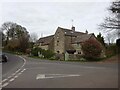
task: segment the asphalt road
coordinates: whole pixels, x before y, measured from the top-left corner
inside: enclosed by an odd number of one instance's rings
[[[6,76],[10,76],[7,74],[12,72],[10,71],[14,71],[13,75],[6,80],[3,84],[3,88],[117,88],[118,86],[118,64],[116,63],[88,63],[72,62],[54,61],[45,60],[33,59],[34,58],[23,57],[27,60],[23,64],[23,60],[20,59],[23,59],[16,56],[13,56],[9,55],[11,62],[7,62],[4,66],[3,64],[3,78],[5,74],[5,78],[2,80],[5,80]],[[9,71],[10,67],[12,69]],[[24,66],[21,68],[20,67],[20,66]],[[15,69],[17,70],[15,73]],[[18,69],[19,67],[20,69]],[[24,65],[21,65],[22,64]]]
[[[22,66],[24,62],[23,59],[18,56],[6,53],[7,57],[8,57],[8,61],[7,62],[3,62],[2,65],[2,79],[4,79],[8,77],[16,71]]]

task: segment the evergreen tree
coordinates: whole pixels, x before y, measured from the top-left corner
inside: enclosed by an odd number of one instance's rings
[[[101,34],[100,32],[97,36],[97,40],[104,46],[105,46],[104,38]]]

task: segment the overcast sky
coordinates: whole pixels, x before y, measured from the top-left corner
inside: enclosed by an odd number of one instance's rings
[[[70,29],[72,25],[74,25],[76,29],[76,31],[85,32],[86,30],[87,29],[89,33],[95,33],[97,36],[98,32],[99,34],[98,25],[104,21],[105,16],[108,16],[109,12],[108,14],[107,8],[109,7],[110,3],[111,0],[84,0],[84,3],[83,0],[71,0],[67,1],[65,0],[61,0],[61,2],[57,0],[50,0],[52,1],[45,0],[44,2],[40,0],[38,3],[38,0],[16,0],[17,1],[13,0],[11,2],[8,0],[4,0],[3,2],[2,0],[0,14],[2,18],[0,20],[0,25],[5,22],[7,21],[11,21],[21,25],[27,28],[27,30],[31,33],[35,33],[39,36],[40,38],[42,33],[44,37],[45,36],[54,34],[58,26],[64,28],[66,28]],[[73,18],[73,23],[72,21]]]

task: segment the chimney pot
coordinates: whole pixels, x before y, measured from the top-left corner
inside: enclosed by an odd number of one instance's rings
[[[75,27],[73,25],[71,29],[73,30],[71,31],[75,31]]]

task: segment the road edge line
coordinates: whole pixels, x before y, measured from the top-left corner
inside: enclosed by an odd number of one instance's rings
[[[6,86],[9,85],[9,80],[8,79],[10,78],[8,77],[13,77],[12,80],[14,77],[11,75],[16,74],[18,73],[19,75],[20,69],[21,71],[24,66],[25,66],[26,62],[26,59],[21,56],[15,55],[18,56],[20,58],[24,61],[23,65],[12,74],[6,78],[4,80],[7,79],[8,81],[8,82],[4,81],[5,84],[5,82],[8,83],[4,86],[3,84],[2,87],[2,88]],[[3,79],[2,82],[3,83]],[[22,74],[22,73],[21,72],[21,74]],[[12,79],[10,79],[10,80],[11,80]]]

